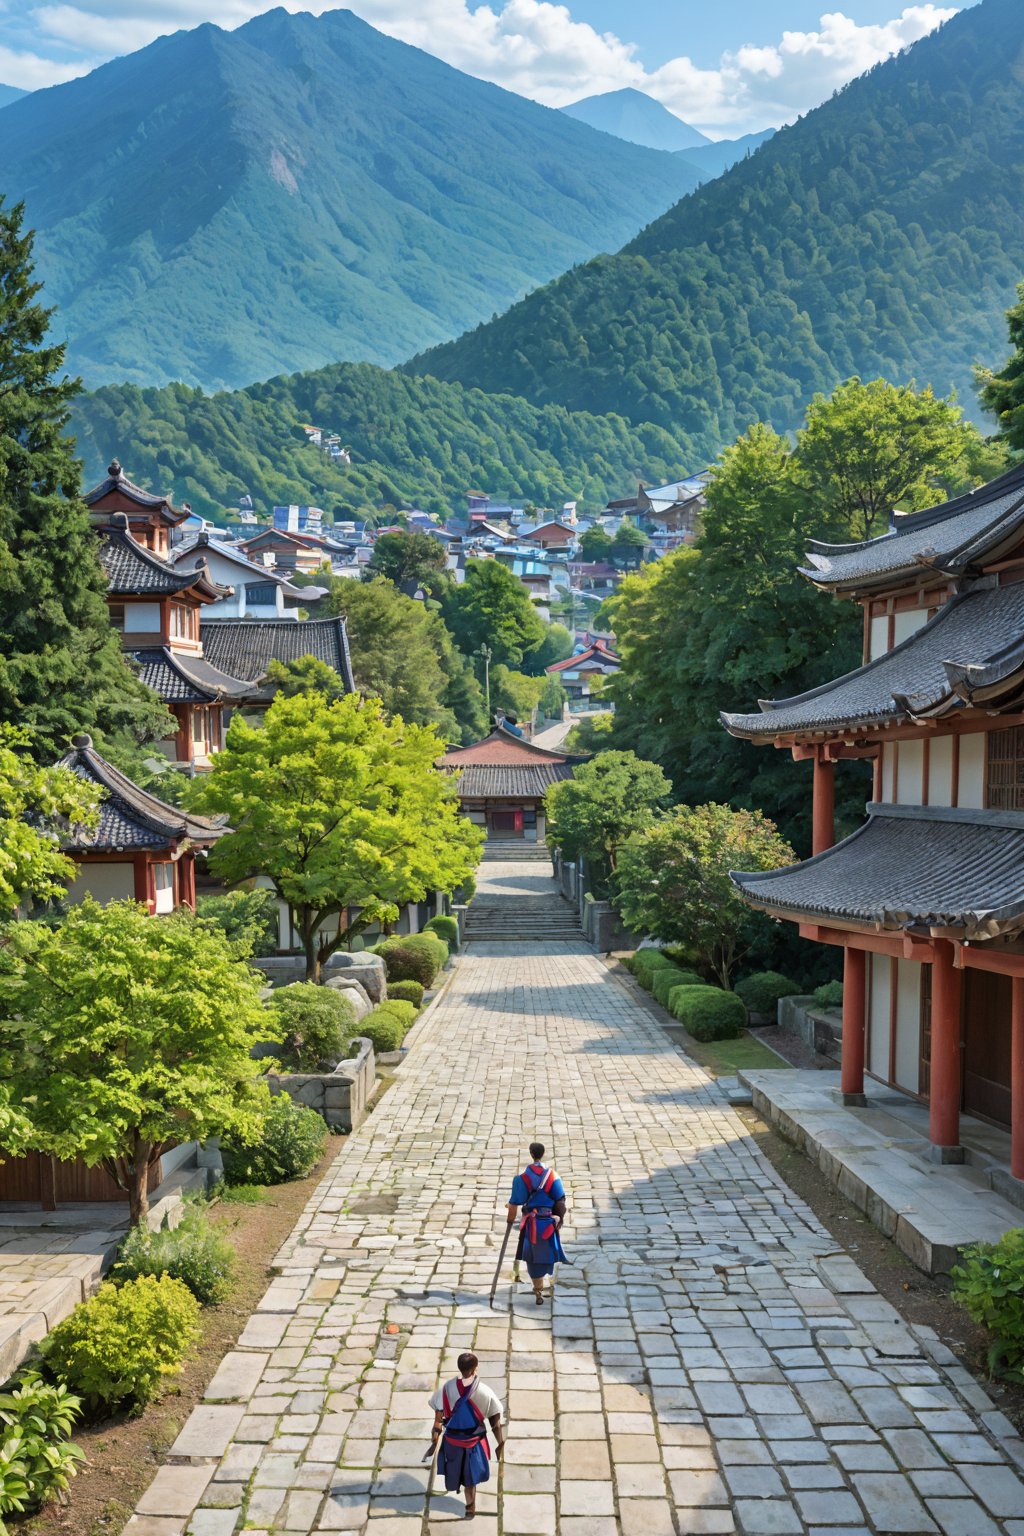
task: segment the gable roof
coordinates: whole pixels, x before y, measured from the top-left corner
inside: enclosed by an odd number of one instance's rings
[[[108,467],[106,478],[84,494],[82,500],[91,508],[106,497],[118,493],[145,511],[161,513],[163,520],[171,524],[177,524],[183,521],[190,515],[189,511],[177,508],[168,496],[148,492],[135,484],[126,477],[119,461],[115,458]]]
[[[185,541],[172,549],[169,562],[175,566],[182,566],[189,556],[193,556],[192,569],[206,563],[202,559],[202,552],[208,550],[234,565],[247,575],[254,576],[282,587],[290,596],[309,589],[296,588],[275,568],[262,565],[248,559],[241,551],[240,546],[228,545],[210,537],[207,533],[201,531],[196,537]]]
[[[227,830],[225,825],[169,805],[136,784],[97,752],[88,734],[73,737],[72,750],[61,759],[58,766],[69,770],[81,779],[98,786],[102,792],[98,826],[93,831],[75,827],[60,843],[67,852],[117,852],[125,850],[159,850],[186,838],[198,846],[209,846]]]
[[[100,540],[99,559],[107,576],[109,596],[115,597],[175,595],[190,591],[201,601],[210,602],[227,595],[232,589],[214,582],[204,562],[197,567],[187,571],[179,571],[170,563],[145,548],[129,533],[127,519],[123,513],[115,513],[110,525],[98,530]]]
[[[217,665],[248,684],[246,695],[251,700],[270,701],[274,690],[265,686],[270,663],[275,660],[288,664],[310,654],[334,669],[341,678],[347,692],[356,693],[344,617],[317,620],[269,619],[215,620],[203,626],[204,653]]]
[[[460,772],[457,788],[459,799],[522,799],[541,798],[549,787],[573,776],[573,764],[569,762],[559,763],[536,762],[522,765],[506,765],[471,763]]]
[[[137,663],[141,680],[166,703],[209,703],[240,700],[248,694],[246,684],[234,676],[225,674],[204,657],[175,651],[165,646],[134,649],[125,652]]]
[[[527,539],[535,539],[540,535],[551,530],[557,530],[566,534],[570,541],[576,536],[576,529],[561,523],[556,518],[547,522],[536,525],[521,535]]]
[[[555,764],[577,764],[588,760],[588,754],[574,754],[541,747],[497,724],[487,737],[466,746],[449,748],[442,760],[442,767],[457,768],[470,763],[497,766],[527,765],[540,763]]]
[[[591,660],[610,664],[616,667],[621,664],[621,658],[611,650],[603,640],[597,639],[580,652],[546,667],[546,673],[557,673],[585,664]]]

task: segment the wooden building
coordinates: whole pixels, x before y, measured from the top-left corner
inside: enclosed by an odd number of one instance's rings
[[[799,924],[802,935],[844,949],[842,1091],[850,1103],[862,1102],[865,1074],[928,1103],[932,1149],[937,1160],[962,1161],[958,1124],[962,1110],[1012,1129],[1012,1174],[1024,1180],[1024,467],[1018,467],[981,489],[924,512],[898,516],[890,532],[869,541],[841,546],[813,543],[804,575],[825,592],[860,603],[864,614],[863,664],[848,675],[795,698],[762,702],[758,714],[722,716],[726,728],[739,738],[784,748],[813,763],[813,857],[781,871],[733,876],[747,900],[766,912]],[[834,763],[845,758],[865,758],[873,765],[873,791],[866,822],[850,837],[834,843]]]
[[[442,768],[460,771],[458,791],[462,809],[472,822],[486,829],[488,839],[544,842],[545,836],[543,797],[549,786],[572,776],[575,766],[588,758],[538,747],[499,723],[487,738],[467,746],[450,748],[441,761]]]
[[[621,665],[621,661],[604,639],[597,638],[569,657],[550,665],[545,669],[547,674],[553,677],[565,688],[571,706],[582,708],[599,695],[603,679],[616,673]]]
[[[268,676],[271,663],[277,661],[286,665],[310,655],[331,667],[339,676],[347,693],[357,692],[353,675],[345,619],[341,616],[318,620],[266,619],[220,620],[209,623],[204,631],[204,645],[209,661],[241,682],[245,691],[231,701],[229,714],[239,707],[247,713],[264,711],[273,700],[275,689]]]

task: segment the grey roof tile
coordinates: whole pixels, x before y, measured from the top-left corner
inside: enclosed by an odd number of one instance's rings
[[[204,653],[213,664],[232,676],[258,686],[264,682],[272,660],[288,664],[309,654],[336,670],[349,693],[357,692],[352,672],[345,622],[342,617],[318,620],[272,619],[224,620],[210,617],[203,625],[202,634]]]
[[[493,765],[470,763],[462,769],[457,791],[461,798],[532,798],[541,796],[552,785],[573,776],[572,763],[539,763],[526,765]]]
[[[74,830],[60,843],[67,852],[93,852],[160,849],[186,837],[196,844],[206,846],[217,840],[226,829],[223,825],[172,806],[138,786],[93,748],[90,736],[75,736],[72,750],[60,760],[59,766],[70,770],[80,778],[99,787],[103,791],[98,826],[93,831]]]
[[[205,703],[246,698],[251,690],[239,678],[225,674],[202,656],[185,656],[166,647],[132,650],[125,653],[137,662],[141,680],[166,703]]]
[[[111,528],[100,529],[99,558],[107,577],[109,594],[114,597],[140,594],[165,595],[177,593],[195,585],[200,576],[209,575],[204,571],[180,571],[139,544],[130,534]]]

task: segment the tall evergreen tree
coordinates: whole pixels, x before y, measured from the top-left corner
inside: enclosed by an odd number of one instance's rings
[[[41,285],[32,280],[31,233],[23,230],[23,205],[6,206],[0,197],[0,720],[28,728],[44,757],[63,747],[72,733],[88,728],[104,739],[144,741],[164,734],[171,721],[157,699],[129,670],[107,615],[104,579],[86,509],[79,495],[79,467],[67,429],[70,403],[81,387],[63,373],[64,347],[46,338],[52,311],[37,302]]]

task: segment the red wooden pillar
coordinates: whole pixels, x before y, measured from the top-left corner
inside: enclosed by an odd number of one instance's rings
[[[1024,1180],[1024,977],[1014,976],[1012,980],[1011,1024],[1011,1172],[1016,1179]]]
[[[179,876],[181,883],[181,901],[194,911],[196,907],[195,856],[191,852],[184,854],[179,863]]]
[[[149,905],[149,862],[147,856],[143,854],[134,856],[133,862],[134,882],[134,899],[141,904]]]
[[[812,825],[812,854],[816,855],[832,847],[835,841],[834,792],[835,771],[833,762],[826,760],[820,752],[814,757],[813,780]]]
[[[954,967],[954,950],[947,940],[935,940],[932,976],[929,1135],[934,1153],[941,1161],[962,1161],[962,1149],[959,1144],[959,1122],[962,1091],[961,1080],[961,994],[962,972]]]
[[[866,1034],[866,956],[864,951],[847,946],[844,951],[843,1018],[841,1061],[841,1091],[844,1103],[864,1103],[865,1038]]]

